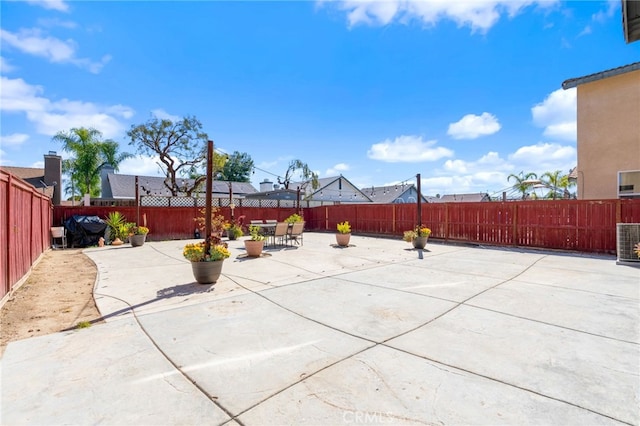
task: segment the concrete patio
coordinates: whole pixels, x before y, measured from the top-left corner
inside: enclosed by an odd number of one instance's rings
[[[401,240],[352,236],[350,248],[336,247],[334,234],[305,233],[302,246],[267,249],[261,258],[245,258],[242,239],[230,242],[232,257],[225,262],[221,279],[214,285],[194,284],[189,262],[181,256],[185,241],[149,242],[137,249],[127,246],[86,249],[98,268],[95,298],[106,324],[10,343],[2,359],[1,424],[222,424],[237,425],[440,424],[467,425],[524,424],[545,425],[640,424],[640,268],[617,265],[613,257],[428,243],[426,251],[417,251]]]

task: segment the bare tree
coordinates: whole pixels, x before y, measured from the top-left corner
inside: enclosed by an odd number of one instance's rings
[[[299,177],[304,182],[301,189],[311,183],[313,189],[317,189],[319,185],[318,180],[318,175],[310,169],[308,165],[297,159],[291,161],[285,173],[284,178],[280,177],[277,178],[279,184],[283,185],[285,189],[289,189],[290,181],[295,177]]]
[[[154,118],[141,125],[133,125],[127,134],[131,139],[130,145],[136,146],[138,153],[152,156],[157,155],[159,160],[158,164],[167,178],[164,183],[174,197],[182,192],[189,196],[205,181],[206,176],[198,171],[204,168],[206,160],[206,149],[208,137],[206,133],[202,132],[202,125],[196,118],[191,116],[175,122],[167,119]],[[191,176],[193,179],[185,180]]]

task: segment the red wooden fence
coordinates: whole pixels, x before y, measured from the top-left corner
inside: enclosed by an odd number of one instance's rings
[[[459,203],[431,203],[422,205],[422,223],[432,229],[432,238],[451,241],[510,246],[531,247],[615,254],[616,250],[616,223],[640,223],[640,200],[615,200],[592,201],[572,200],[546,200],[507,202]],[[381,235],[400,238],[405,230],[412,229],[417,223],[417,207],[412,204],[345,204],[308,208],[303,211],[307,230],[335,232],[337,223],[344,221],[349,221],[355,234]],[[163,207],[70,207],[56,206],[54,210],[54,223],[59,224],[73,214],[105,216],[111,211],[117,210],[123,213],[129,221],[142,222],[142,218],[146,215],[148,227],[152,228],[148,240],[183,239],[192,237],[195,229],[193,218],[202,215],[197,208]],[[235,218],[245,214],[247,220],[258,219],[275,219],[281,221],[297,210],[290,208],[271,208],[235,207]],[[218,211],[227,218],[230,218],[230,208],[224,207]]]
[[[505,202],[459,203],[436,203],[422,204],[421,212],[422,218],[421,223],[432,229],[432,238],[453,241],[510,246],[531,247],[616,254],[616,223],[640,223],[640,199],[624,200],[615,199],[594,201],[584,200],[548,200]],[[396,236],[401,237],[404,231],[413,228],[418,222],[416,205],[403,204],[373,205],[361,204],[317,207],[305,210],[306,229],[335,231],[337,223],[349,220],[353,233]]]
[[[31,185],[20,179],[0,169],[0,245],[1,249],[0,272],[1,281],[0,292],[0,300],[4,300],[6,296],[29,270],[31,266],[37,259],[50,245],[50,233],[52,210],[50,198],[38,191]]]
[[[126,207],[120,206],[116,207],[102,206],[54,206],[53,223],[60,226],[67,219],[74,215],[80,215],[97,216],[104,219],[111,211],[118,211],[122,213],[128,222],[135,222],[143,226],[146,216],[146,225],[150,228],[150,232],[147,236],[147,240],[152,241],[193,238],[196,225],[194,218],[204,216],[203,208],[193,207]],[[271,219],[282,221],[292,214],[298,211],[294,208],[269,208],[235,207],[233,216],[237,219],[241,216],[245,216],[246,223],[250,220]],[[230,220],[231,212],[230,207],[220,207],[217,212]]]

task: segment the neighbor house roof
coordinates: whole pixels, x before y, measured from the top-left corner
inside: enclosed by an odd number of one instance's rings
[[[566,80],[562,83],[562,88],[566,90],[570,88],[576,87],[579,85],[592,82],[611,77],[619,75],[638,70],[640,70],[640,62],[636,62],[631,64],[591,74],[581,77],[573,78]]]
[[[47,186],[44,182],[44,176],[45,172],[44,168],[12,167],[14,166],[0,166],[3,170],[25,181],[50,197],[53,197],[54,187],[52,186]]]
[[[107,189],[103,195],[103,198],[127,199],[135,199],[135,180],[136,176],[110,173],[107,175],[108,183],[107,188],[111,190],[109,194]],[[138,176],[139,195],[149,195],[170,196],[171,194],[168,188],[164,185],[165,177],[145,176]],[[232,192],[234,197],[238,198],[258,191],[249,183],[241,182],[215,181],[214,179],[212,189],[213,194],[227,195],[229,192],[229,183],[231,183]],[[188,183],[193,183],[193,179],[185,179],[184,181]],[[202,188],[204,191],[204,184]]]
[[[479,202],[490,201],[490,196],[486,193],[471,193],[469,194],[456,194],[444,195],[440,197],[438,202]]]
[[[401,203],[405,201],[403,195],[414,192],[414,190],[417,195],[417,191],[414,184],[401,184],[395,185],[363,188],[362,190],[374,203],[389,204],[396,202],[399,198]],[[427,203],[426,197],[422,196],[422,202]]]

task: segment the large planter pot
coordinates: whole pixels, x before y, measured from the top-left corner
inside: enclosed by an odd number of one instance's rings
[[[351,234],[349,233],[345,234],[341,233],[337,233],[336,236],[336,241],[339,246],[346,247],[349,245],[350,238]]]
[[[413,247],[417,249],[424,249],[427,243],[428,237],[415,237],[412,241]]]
[[[252,257],[259,257],[261,254],[263,250],[264,244],[264,240],[259,241],[251,240],[244,240],[247,256]]]
[[[209,284],[217,282],[222,272],[223,260],[218,261],[204,262],[191,262],[192,269],[194,277],[198,283],[203,284]]]
[[[146,234],[138,234],[136,235],[131,235],[129,238],[130,243],[132,247],[135,247],[142,246],[146,240]]]

